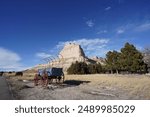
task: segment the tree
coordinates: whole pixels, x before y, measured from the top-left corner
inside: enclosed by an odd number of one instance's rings
[[[67,73],[70,74],[93,74],[102,73],[102,68],[101,64],[90,64],[88,65],[84,62],[74,62],[76,63],[72,63],[70,67],[68,68]]]
[[[144,64],[142,53],[138,51],[134,45],[127,43],[126,43],[124,47],[121,49],[120,60],[121,70],[126,71],[129,73],[137,73],[146,72],[147,70],[146,71],[147,67],[145,63]]]
[[[100,63],[96,64],[89,64],[88,66],[88,70],[90,74],[95,74],[102,73],[102,67]]]
[[[144,58],[143,58],[145,63],[147,64],[147,68],[149,73],[150,73],[150,47],[146,48],[145,48],[143,52],[143,54]]]
[[[149,69],[150,69],[150,48],[145,48],[145,51],[144,49],[143,54],[144,58],[143,58],[145,63],[146,63]],[[149,71],[150,73],[150,70]]]
[[[106,55],[106,63],[107,69],[111,71],[112,74],[115,70],[116,73],[118,73],[120,69],[120,62],[119,64],[120,57],[120,53],[116,51],[111,52],[110,50]]]
[[[86,63],[84,62],[80,62],[76,61],[74,64],[73,62],[69,68],[68,67],[67,73],[70,74],[88,74],[88,67]]]
[[[102,73],[103,71],[102,65],[99,63],[96,64],[96,69],[97,73]]]

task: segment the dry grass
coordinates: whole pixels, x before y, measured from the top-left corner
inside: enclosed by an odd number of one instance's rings
[[[118,95],[118,97],[113,99],[149,99],[150,99],[150,76],[142,75],[112,75],[102,74],[98,75],[65,75],[65,80],[68,81],[72,80],[77,81],[89,81],[91,82],[84,85],[80,85],[78,88],[78,89],[73,88],[68,90],[72,90],[70,93],[74,91],[79,92],[79,88],[81,92],[94,91],[99,91],[99,89],[103,93]],[[22,80],[33,80],[33,74],[26,74],[25,76],[21,77],[13,77],[13,79]],[[112,99],[108,97],[107,99]],[[86,98],[82,98],[80,99],[84,99]],[[63,88],[62,91],[63,93]],[[107,88],[107,92],[106,90]],[[89,99],[91,99],[90,97]],[[95,99],[94,97],[93,99]],[[113,90],[114,89],[116,90]]]
[[[73,80],[71,79],[78,80],[88,81],[92,82],[88,85],[94,86],[99,85],[99,86],[112,87],[117,87],[122,89],[123,90],[127,91],[130,96],[131,94],[131,98],[131,99],[135,99],[137,98],[133,97],[132,96],[141,96],[141,98],[146,99],[150,99],[150,76],[142,75],[108,75],[104,74],[106,75],[68,75],[66,76],[66,80]]]

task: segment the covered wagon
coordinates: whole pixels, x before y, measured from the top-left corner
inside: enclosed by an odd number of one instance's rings
[[[42,76],[44,72],[47,74],[49,82],[51,82],[52,84],[54,78],[56,81],[57,82],[64,82],[64,77],[63,68],[58,68],[52,67],[54,68],[39,69],[38,72],[39,75]]]

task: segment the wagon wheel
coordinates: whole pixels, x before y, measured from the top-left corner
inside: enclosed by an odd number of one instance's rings
[[[63,73],[60,77],[59,75],[56,80],[58,80],[58,83],[64,83],[64,79],[65,77]]]
[[[62,83],[64,83],[65,77],[64,72],[61,77],[62,81]]]

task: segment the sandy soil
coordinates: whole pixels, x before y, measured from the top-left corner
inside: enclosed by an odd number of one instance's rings
[[[8,81],[12,88],[13,94],[14,92],[15,99],[30,100],[138,100],[136,99],[145,100],[150,99],[150,76],[146,75],[110,75],[103,74],[99,75],[66,75],[65,78],[65,83],[63,84],[58,84],[54,83],[49,85],[48,88],[44,88],[40,85],[36,86],[35,87],[32,80],[34,78],[30,76],[16,77],[10,77]]]

